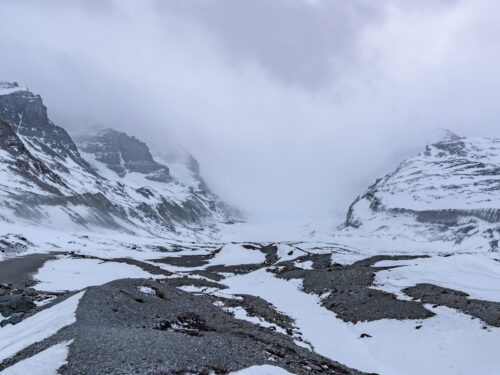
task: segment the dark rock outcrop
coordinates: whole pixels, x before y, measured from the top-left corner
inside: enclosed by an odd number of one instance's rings
[[[93,172],[87,163],[82,159],[74,142],[64,129],[54,124],[48,117],[47,110],[40,96],[36,95],[25,89],[18,88],[20,90],[11,92],[7,95],[3,95],[0,89],[0,119],[8,123],[19,136],[25,137],[25,141],[32,147],[50,156],[56,160],[62,160],[69,158],[89,172]],[[17,84],[9,84],[2,81],[0,88],[15,89]],[[56,163],[55,167],[64,171],[68,171],[62,163]]]
[[[75,139],[83,152],[93,154],[97,160],[103,163],[110,169],[116,172],[120,177],[124,177],[128,172],[135,172],[148,175],[151,180],[163,182],[167,182],[171,180],[168,167],[156,162],[153,158],[146,144],[134,137],[111,129],[105,129],[89,134],[81,134],[76,136]]]
[[[20,139],[12,128],[7,122],[0,120],[0,149],[9,153],[14,159],[6,162],[11,171],[18,174],[42,189],[54,194],[60,195],[58,188],[65,187],[65,184],[59,175],[55,173],[49,168],[39,159],[33,156]]]
[[[500,302],[496,302],[484,300],[473,299],[467,294],[463,292],[430,284],[418,284],[414,286],[403,290],[408,295],[424,303],[449,307],[480,319],[489,325],[496,327],[500,327]]]
[[[17,295],[10,295],[0,296],[0,314],[4,316],[4,317],[8,317],[16,313],[25,313],[35,308],[36,306],[30,299],[25,296],[16,294]]]
[[[313,293],[323,297],[321,302],[324,307],[333,312],[341,319],[347,322],[373,321],[383,319],[425,319],[431,317],[435,314],[428,310],[420,302],[400,300],[390,293],[372,288],[376,272],[391,267],[375,267],[374,263],[383,260],[411,259],[419,257],[405,256],[377,256],[356,262],[351,265],[338,265],[326,263],[324,255],[306,255],[296,259],[302,261],[310,261],[314,264],[312,269],[306,270],[294,267],[294,261],[278,263],[274,271],[278,277],[285,279],[302,279],[304,292]]]

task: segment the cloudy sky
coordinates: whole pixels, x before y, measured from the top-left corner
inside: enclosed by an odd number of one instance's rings
[[[500,42],[500,2],[494,0],[109,0],[0,0],[0,80],[17,81],[43,96],[52,118],[61,126],[75,129],[98,125],[116,128],[140,137],[161,152],[177,143],[194,153],[210,186],[225,199],[253,213],[319,213],[343,209],[375,178],[386,173],[404,157],[420,150],[439,128],[446,128],[463,135],[500,136]]]

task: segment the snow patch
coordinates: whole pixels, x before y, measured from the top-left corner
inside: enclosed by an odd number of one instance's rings
[[[156,294],[155,290],[150,287],[145,286],[142,286],[138,287],[139,291],[144,294],[152,296],[155,296]]]
[[[39,282],[33,287],[38,290],[52,292],[71,290],[80,290],[90,286],[101,285],[117,279],[130,278],[154,278],[157,277],[147,272],[136,266],[122,263],[110,262],[103,262],[98,260],[90,259],[60,258],[46,262],[42,268],[40,268],[33,278]]]
[[[0,375],[57,375],[60,367],[67,363],[67,358],[69,350],[69,346],[73,341],[66,341],[48,348],[29,358],[25,359],[2,371]]]
[[[427,283],[468,293],[471,298],[500,302],[500,263],[485,255],[459,254],[445,257],[435,257],[401,261],[385,261],[379,262],[374,266],[401,266],[388,270],[377,272],[375,282],[377,288],[392,293],[397,293],[406,288],[422,283]]]
[[[223,246],[220,252],[210,261],[210,265],[223,265],[230,266],[234,265],[251,264],[256,264],[261,263],[265,261],[265,255],[258,250],[246,249],[242,245],[238,244],[228,244]]]
[[[30,317],[15,325],[8,325],[0,329],[0,362],[14,355],[20,351],[35,343],[43,340],[51,336],[56,333],[61,329],[76,322],[76,318],[75,314],[80,300],[85,292],[81,292],[52,307],[42,311]]]
[[[293,375],[293,374],[281,368],[276,366],[266,365],[262,365],[260,366],[253,366],[246,369],[230,373],[230,374],[237,375]]]

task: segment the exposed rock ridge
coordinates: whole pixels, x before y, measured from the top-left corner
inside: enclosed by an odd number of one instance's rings
[[[74,142],[64,129],[54,124],[49,118],[47,113],[47,109],[43,102],[41,97],[32,93],[26,89],[22,89],[15,91],[17,84],[8,84],[4,82],[0,87],[0,119],[8,123],[21,138],[22,136],[28,145],[50,156],[59,162],[55,163],[55,167],[66,171],[66,167],[59,161],[69,158],[82,167],[91,172],[93,172],[86,162],[82,159]]]
[[[125,133],[116,131],[112,129],[104,129],[93,133],[81,134],[75,137],[79,147],[83,152],[93,154],[97,160],[103,163],[110,169],[117,173],[120,177],[124,177],[128,172],[135,172],[143,174],[149,174],[148,178],[157,181],[167,182],[171,180],[168,167],[157,162],[153,158],[147,145],[133,136],[130,136]]]

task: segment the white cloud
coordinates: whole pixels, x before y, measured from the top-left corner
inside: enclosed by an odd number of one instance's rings
[[[63,126],[84,126],[96,122],[130,132],[160,148],[173,141],[186,145],[199,159],[208,181],[223,197],[252,211],[313,211],[343,208],[374,178],[393,166],[404,155],[419,149],[428,131],[436,127],[446,127],[465,135],[500,135],[498,107],[500,76],[497,61],[500,54],[495,38],[498,33],[499,6],[493,0],[432,1],[385,0],[376,3],[364,0],[341,3],[317,0],[315,6],[293,1],[216,1],[170,2],[122,0],[102,1],[21,0],[14,2],[0,1],[1,79],[18,80],[44,96],[54,118]]]

